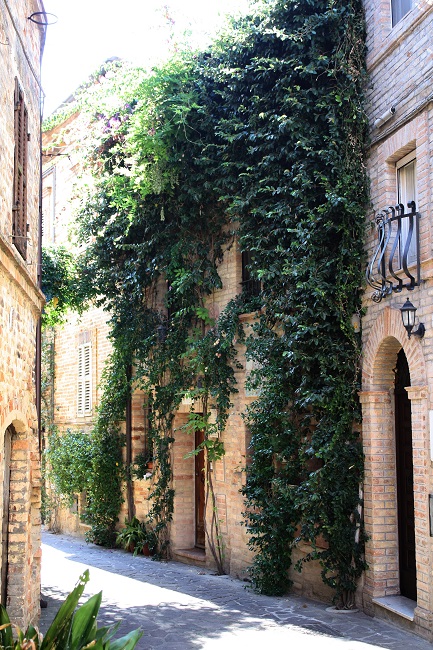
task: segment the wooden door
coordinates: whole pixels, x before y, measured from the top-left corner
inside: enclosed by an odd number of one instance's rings
[[[8,563],[9,521],[10,478],[11,444],[12,433],[9,427],[5,432],[4,445],[4,454],[3,458],[4,468],[3,495],[2,535],[2,547],[1,570],[1,604],[6,607],[7,593]]]
[[[205,548],[205,532],[204,527],[205,505],[205,473],[204,452],[202,449],[195,457],[195,546],[201,548]],[[197,431],[195,434],[195,449],[204,441],[204,431]]]
[[[407,360],[403,350],[400,350],[397,360],[395,383],[395,420],[396,442],[396,462],[398,513],[399,559],[400,581],[400,591],[402,595],[416,601],[416,572],[415,539],[414,497],[413,484],[413,457],[411,419],[411,405],[405,388],[410,386],[410,375]]]

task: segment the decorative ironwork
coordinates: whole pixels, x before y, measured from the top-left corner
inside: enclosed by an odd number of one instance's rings
[[[399,293],[405,288],[412,290],[420,284],[419,230],[418,225],[420,215],[416,210],[416,203],[412,200],[407,206],[411,212],[405,213],[404,205],[390,206],[378,214],[375,219],[378,236],[378,243],[366,273],[366,278],[369,285],[375,290],[372,296],[373,302],[379,302],[386,296],[394,292]],[[408,267],[415,265],[416,277],[409,271]]]

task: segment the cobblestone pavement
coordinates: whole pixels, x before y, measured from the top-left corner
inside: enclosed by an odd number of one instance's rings
[[[119,550],[104,549],[69,536],[43,533],[42,595],[48,602],[48,608],[42,610],[41,630],[45,631],[53,618],[61,602],[74,586],[79,576],[87,567],[90,571],[90,581],[84,594],[89,596],[101,590],[104,594],[98,622],[104,625],[123,620],[118,632],[123,634],[138,627],[144,631],[137,647],[141,650],[246,649],[286,650],[296,647],[306,650],[370,650],[382,648],[401,650],[432,650],[432,646],[426,641],[361,613],[336,614],[326,611],[326,605],[295,596],[279,598],[260,596],[245,588],[245,583],[227,576],[216,576],[206,570],[174,562],[160,563]]]

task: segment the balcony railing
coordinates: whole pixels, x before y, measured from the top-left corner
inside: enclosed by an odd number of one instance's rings
[[[399,293],[405,288],[412,290],[420,284],[419,226],[418,228],[420,214],[416,211],[416,203],[412,200],[407,206],[410,211],[406,212],[403,204],[388,207],[378,214],[375,219],[378,236],[378,243],[366,273],[367,282],[374,290],[372,297],[373,302],[379,302],[386,296],[394,292]],[[409,265],[415,276],[409,271]]]

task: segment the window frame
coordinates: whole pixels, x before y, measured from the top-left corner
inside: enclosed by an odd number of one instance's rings
[[[391,18],[391,25],[393,29],[412,9],[413,7],[413,0],[390,0]],[[411,5],[405,11],[402,4],[406,2]]]
[[[42,207],[42,235],[44,245],[53,245],[56,243],[55,228],[56,206],[56,166],[53,165],[43,172]]]
[[[413,200],[418,207],[417,197],[417,166],[416,149],[395,162],[396,175],[397,203],[404,205],[404,214],[408,211],[407,205],[409,201]],[[412,163],[414,163],[414,196],[412,200],[403,195],[407,192],[402,186],[402,178],[403,170],[408,167]],[[408,254],[407,262],[409,267],[417,263],[418,252],[419,248],[418,243],[419,239],[418,226],[418,219],[414,220],[414,233],[412,237],[411,245]],[[402,234],[400,244],[400,266],[402,266],[402,259],[405,241],[407,236],[409,226],[406,218],[401,221]]]

